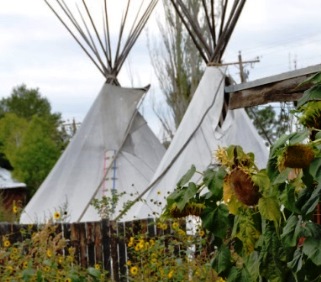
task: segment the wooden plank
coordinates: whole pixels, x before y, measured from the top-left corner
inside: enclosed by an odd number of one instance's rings
[[[102,237],[102,231],[100,222],[94,222],[94,241],[95,259],[95,263],[96,263],[102,266],[103,264],[103,259],[102,252],[103,254]]]
[[[113,280],[117,282],[121,281],[120,280],[119,271],[119,256],[118,251],[117,224],[115,221],[110,221],[110,244],[112,263],[112,268]]]
[[[108,271],[109,275],[112,276],[111,267],[111,262],[110,243],[110,238],[109,221],[105,219],[104,218],[101,222],[101,231],[102,237],[103,257],[103,266],[106,271]]]
[[[84,225],[86,226],[85,231],[86,229],[86,243],[88,255],[88,266],[94,266],[95,264],[95,254],[94,235],[94,225],[92,222],[88,222]]]
[[[154,219],[155,218],[149,218],[147,219],[148,223],[148,234],[149,238],[151,238],[155,237],[156,233],[156,223]]]
[[[126,236],[125,231],[125,227],[123,222],[119,222],[118,225],[118,236],[119,256],[119,265],[120,277],[120,281],[125,282],[127,281],[126,274],[127,276],[127,270],[126,263],[127,259],[126,250],[126,239],[125,241]]]
[[[70,230],[71,234],[70,239],[70,243],[73,248],[75,248],[75,259],[79,264],[81,261],[80,245],[79,234],[79,228],[80,224],[78,223],[73,223],[72,225],[71,223]],[[66,254],[69,255],[69,253]]]
[[[71,247],[71,224],[69,223],[63,223],[62,226],[63,237],[66,241],[66,246],[63,251],[63,255],[66,255],[68,251],[68,248]]]
[[[285,73],[278,75],[256,80],[254,81],[225,87],[225,91],[229,96],[229,109],[233,109],[249,107],[274,102],[280,102],[297,101],[302,96],[304,91],[311,87],[311,85],[305,85],[298,88],[298,85],[312,75],[320,71],[321,71],[321,65],[317,65],[310,67]]]

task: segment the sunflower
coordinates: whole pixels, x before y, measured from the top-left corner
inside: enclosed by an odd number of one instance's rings
[[[10,247],[11,244],[9,240],[4,240],[3,242],[3,246],[7,248]]]
[[[134,266],[130,268],[130,273],[135,276],[135,274],[136,276],[138,272],[138,268],[135,266]]]
[[[204,230],[200,230],[199,232],[199,236],[202,237],[206,234],[205,233]]]
[[[53,216],[55,220],[59,220],[61,217],[61,216],[60,212],[56,211]]]
[[[20,211],[19,210],[17,206],[15,205],[13,205],[12,210],[13,213],[16,214]]]
[[[179,228],[179,224],[176,222],[175,221],[172,225],[173,230],[174,229],[178,229]]]
[[[52,257],[53,254],[51,249],[47,249],[46,254],[48,258]]]

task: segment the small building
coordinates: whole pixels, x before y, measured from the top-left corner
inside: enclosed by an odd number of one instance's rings
[[[19,182],[12,178],[11,173],[9,170],[0,167],[0,197],[2,201],[3,206],[6,210],[11,211],[14,203],[21,203],[19,204],[24,205],[26,204],[27,194],[27,189],[26,184],[22,183]]]

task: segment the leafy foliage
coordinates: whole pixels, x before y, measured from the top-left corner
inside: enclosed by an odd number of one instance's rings
[[[321,226],[313,222],[313,214],[321,198],[321,126],[315,122],[313,126],[309,126],[304,130],[290,134],[281,136],[271,148],[266,170],[260,170],[255,166],[253,154],[243,152],[242,148],[235,146],[217,149],[216,156],[220,167],[204,172],[202,183],[186,183],[189,179],[193,179],[191,174],[195,169],[190,170],[184,177],[185,181],[179,183],[175,191],[169,196],[165,210],[164,215],[170,215],[171,206],[176,205],[182,209],[190,203],[201,204],[205,206],[201,213],[202,225],[213,237],[212,243],[216,248],[212,265],[216,273],[228,281],[321,281],[321,247],[320,243],[321,235]],[[307,91],[299,102],[300,106],[296,113],[299,118],[303,116],[305,120],[321,120],[321,112],[310,110],[319,107],[318,97],[321,96],[321,81],[319,75],[308,81],[317,84]],[[242,193],[248,194],[253,192],[255,187],[259,188],[259,202],[250,205],[243,197]],[[291,153],[292,161],[288,161]],[[235,177],[235,171],[239,172]]]
[[[13,176],[18,180],[26,183],[29,189],[29,197],[33,194],[47,175],[59,157],[62,151],[65,147],[67,138],[65,132],[60,129],[62,123],[60,114],[56,113],[51,113],[51,107],[49,101],[40,94],[38,89],[28,89],[24,84],[13,89],[11,96],[0,101],[0,154],[1,163],[6,167],[13,169]]]
[[[34,230],[33,226],[27,226],[19,230],[19,234],[10,234],[1,238],[0,251],[0,273],[1,281],[21,281],[25,282],[32,281],[73,281],[77,282],[92,281],[92,282],[107,281],[107,272],[101,269],[101,265],[97,264],[93,267],[84,268],[79,265],[76,260],[77,255],[76,248],[69,245],[70,244],[64,237],[62,232],[57,232],[58,225],[52,225],[52,222],[43,226],[39,226],[38,230]],[[23,238],[18,242],[12,243],[13,235]]]

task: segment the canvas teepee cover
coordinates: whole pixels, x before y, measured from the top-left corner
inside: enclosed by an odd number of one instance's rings
[[[134,26],[123,48],[123,53],[118,50],[113,65],[109,43],[111,39],[106,37],[106,45],[103,50],[108,63],[100,65],[101,60],[96,47],[99,43],[95,45],[92,37],[85,37],[85,41],[90,50],[84,48],[80,39],[76,39],[106,78],[106,81],[78,131],[51,172],[26,207],[21,217],[21,223],[43,222],[50,219],[55,211],[61,212],[69,222],[100,220],[100,216],[90,203],[93,198],[99,198],[103,195],[109,196],[116,191],[120,193],[124,192],[128,193],[122,197],[115,210],[122,206],[123,202],[127,201],[130,193],[134,193],[149,183],[165,151],[163,147],[149,128],[145,120],[138,111],[139,104],[143,96],[148,89],[136,89],[120,87],[116,77],[124,60],[156,3],[156,1],[150,1],[142,17],[144,21],[138,21],[139,25]],[[71,17],[70,11],[63,1],[56,0],[62,9],[67,14],[67,18]],[[85,35],[73,16],[71,20],[80,34]],[[105,6],[105,17],[106,31],[108,27],[107,6]],[[123,16],[121,26],[123,30],[127,16]],[[62,20],[52,5],[46,1],[56,14]],[[126,7],[125,14],[129,8],[129,3]],[[86,11],[88,7],[83,0]],[[75,38],[75,34],[67,27]],[[121,35],[118,42],[120,46]],[[87,24],[84,29],[88,30]],[[94,55],[89,54],[92,50]]]
[[[187,172],[191,165],[195,165],[198,171],[203,171],[215,163],[213,153],[219,146],[224,147],[231,145],[241,145],[246,152],[251,152],[255,154],[258,167],[265,167],[268,156],[268,151],[244,109],[228,110],[222,124],[220,122],[224,105],[224,91],[226,76],[226,67],[208,66],[205,71],[197,89],[171,144],[158,167],[152,180],[137,200],[136,204],[132,206],[132,210],[122,219],[129,220],[136,218],[156,217],[160,215],[166,202],[165,197],[173,191],[180,178]],[[201,32],[195,35],[194,42],[199,42],[200,50],[206,63],[217,63],[221,60],[227,41],[235,26],[227,24],[223,29],[221,37],[213,39],[213,45],[203,46],[202,42],[206,43]],[[226,23],[236,22],[245,1],[235,1],[228,19]],[[188,11],[184,4],[179,0],[171,0],[178,12]],[[188,27],[191,35],[195,34],[192,28],[198,29],[196,18]],[[189,20],[182,13],[181,15],[187,24],[194,19],[188,14]],[[192,179],[196,182],[202,178],[199,175],[199,179]],[[215,26],[209,23],[209,29]]]

